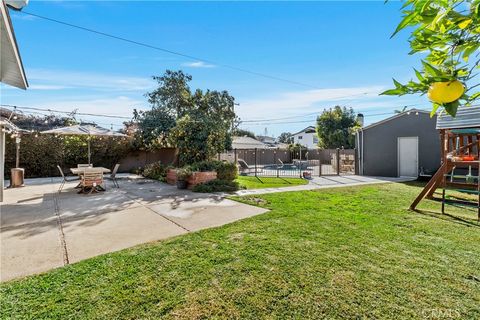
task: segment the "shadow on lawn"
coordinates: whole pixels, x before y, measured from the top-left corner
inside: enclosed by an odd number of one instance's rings
[[[414,212],[431,217],[439,219],[456,223],[470,227],[475,227],[480,228],[480,221],[479,223],[477,219],[468,219],[457,216],[452,214],[446,213],[442,214],[441,212],[434,211],[422,209],[418,209],[414,210],[411,210]]]
[[[280,184],[283,182],[283,183],[287,184],[291,184],[293,183],[287,180],[282,177],[274,177],[272,178],[276,178],[278,179]],[[257,176],[255,177],[260,183],[265,184],[265,182],[264,181],[260,179],[261,178]]]
[[[471,227],[480,227],[480,223],[477,218],[477,208],[470,208],[463,206],[457,206],[450,204],[449,206],[460,208],[464,210],[472,213],[472,218],[464,217],[455,214],[447,213],[447,212],[442,214],[440,211],[436,211],[423,209],[410,210],[420,214],[439,219],[452,222]],[[406,186],[423,188],[428,181],[414,181],[400,182]],[[466,197],[461,197],[454,195],[450,195],[451,198],[466,200]],[[425,198],[421,201],[436,201],[429,199]],[[434,194],[438,196],[438,192]],[[410,200],[413,201],[414,197]]]

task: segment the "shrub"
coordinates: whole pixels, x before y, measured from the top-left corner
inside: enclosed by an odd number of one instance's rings
[[[238,182],[216,179],[205,183],[197,185],[192,188],[192,191],[197,192],[203,193],[220,192],[231,192],[236,191],[240,189],[240,186]]]
[[[217,171],[217,178],[220,180],[224,180],[231,181],[235,180],[238,174],[238,170],[236,164],[232,163],[215,160],[211,160],[207,161],[203,161],[195,163],[191,166],[193,171],[198,171],[202,172],[211,171]]]
[[[78,163],[87,163],[88,159],[87,152],[88,136],[57,136],[50,134],[43,134],[33,133],[22,135],[20,146],[20,167],[25,168],[25,176],[29,178],[40,177],[58,176],[59,173],[55,165],[60,165],[67,174],[69,168],[76,167]],[[117,137],[90,137],[91,141],[91,162],[96,166],[111,168],[128,154],[131,149],[129,140]],[[6,141],[5,172],[8,177],[11,168],[15,166],[16,151],[15,140],[9,137]]]
[[[217,174],[217,178],[220,180],[232,181],[236,179],[238,175],[238,169],[236,164],[235,163],[225,162],[220,162],[216,169]]]
[[[216,171],[217,167],[221,164],[221,161],[215,160],[207,160],[203,161],[197,162],[191,165],[192,170],[195,171],[205,172],[210,171]]]
[[[192,171],[190,167],[189,166],[185,166],[185,167],[177,169],[176,172],[176,174],[177,180],[181,181],[185,181],[186,180],[192,175]]]
[[[150,164],[146,165],[143,171],[143,176],[152,179],[158,180],[164,182],[166,179],[167,172],[169,168],[169,166],[165,166],[160,162],[155,162]]]

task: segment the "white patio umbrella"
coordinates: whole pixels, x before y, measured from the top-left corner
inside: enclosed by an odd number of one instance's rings
[[[127,135],[120,133],[112,131],[114,130],[109,130],[104,128],[92,125],[73,125],[71,126],[63,127],[49,130],[41,132],[43,134],[71,135],[76,135],[99,136],[122,137],[124,137]],[[88,163],[91,164],[91,156],[90,139],[88,139]]]

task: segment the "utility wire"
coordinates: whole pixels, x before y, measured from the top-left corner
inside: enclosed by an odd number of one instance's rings
[[[106,37],[137,45],[174,55],[186,58],[195,61],[199,61],[220,66],[221,67],[253,75],[283,82],[314,89],[327,89],[325,88],[321,88],[317,86],[301,82],[287,79],[271,75],[242,68],[227,64],[219,63],[215,61],[198,57],[180,52],[167,49],[146,43],[134,40],[100,31],[59,20],[33,13],[22,10],[21,13],[59,24],[74,28]]]
[[[70,115],[73,113],[71,111],[67,111],[50,109],[41,108],[33,107],[23,107],[12,105],[4,104],[0,104],[0,106],[4,107],[8,107],[15,108],[23,110],[29,110],[42,111],[54,113],[58,113]],[[132,117],[113,115],[104,114],[86,113],[76,112],[75,115],[82,116],[87,116],[102,117],[120,119],[127,119],[131,121]]]
[[[299,118],[312,115],[317,115],[322,113],[322,111],[315,111],[317,112],[308,113],[300,115],[295,115],[287,117],[276,118],[270,119],[265,119],[245,120],[240,121],[243,123],[249,123],[267,121],[286,120],[286,119]],[[413,105],[403,105],[398,107],[410,107],[419,106],[415,104],[411,104]],[[365,116],[372,116],[370,115],[365,115],[364,113],[360,112],[357,113],[361,113]],[[386,115],[384,114],[377,114],[380,115]],[[389,114],[391,113],[386,113]]]
[[[267,125],[288,124],[307,123],[311,123],[316,121],[316,119],[307,120],[295,121],[274,122],[271,122],[271,121],[267,119],[263,121],[270,121],[268,122],[262,122],[248,123],[250,122],[245,123],[246,126],[251,125],[255,126],[260,125]],[[395,110],[387,113],[379,113],[375,114],[363,115],[366,117],[370,117],[379,116],[390,115],[395,114]],[[426,111],[428,110],[418,109],[418,111]],[[244,124],[243,122],[240,122],[240,125]],[[411,111],[414,112],[416,111]]]

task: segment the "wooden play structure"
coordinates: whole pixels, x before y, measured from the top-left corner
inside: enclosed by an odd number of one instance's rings
[[[442,202],[442,213],[445,213],[445,205],[450,205],[466,207],[473,207],[477,208],[477,215],[480,222],[480,181],[479,177],[480,167],[480,107],[461,107],[455,119],[445,114],[439,115],[437,119],[437,128],[440,132],[441,146],[441,166],[414,201],[411,204],[410,209],[414,210],[422,199],[426,198]],[[437,189],[441,189],[441,197],[434,193]],[[465,195],[465,197],[451,195],[452,191],[460,195]]]

